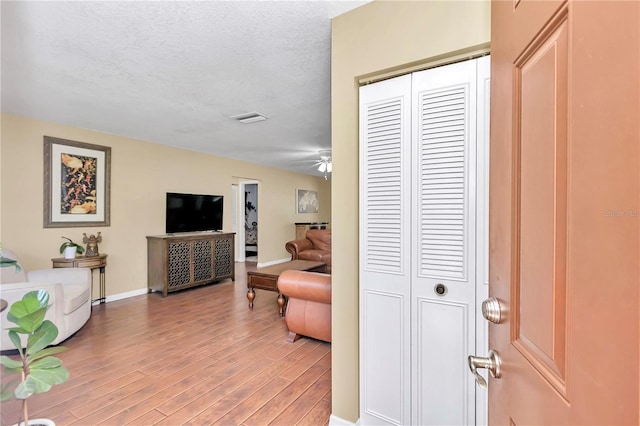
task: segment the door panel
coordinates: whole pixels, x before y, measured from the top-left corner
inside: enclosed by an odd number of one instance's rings
[[[475,351],[476,237],[476,227],[477,61],[473,60],[413,73],[412,86],[414,106],[413,111],[413,184],[412,310],[417,326],[412,329],[412,341],[418,342],[418,350],[413,353],[413,367],[420,379],[413,382],[413,424],[471,424],[475,422],[475,380],[466,372],[466,357]],[[446,289],[442,294],[437,291],[438,285]],[[433,382],[439,384],[434,390]],[[425,350],[430,341],[430,350]]]
[[[514,345],[533,367],[537,369],[555,389],[565,397],[566,331],[567,300],[566,295],[567,176],[567,22],[565,14],[561,14],[541,37],[537,38],[515,63],[515,106],[513,112],[516,138],[514,142],[517,155],[514,166],[517,186],[515,211],[516,227],[513,244],[518,249],[513,260],[518,273],[514,280],[513,323]]]
[[[431,424],[447,424],[458,425],[469,424],[469,418],[474,416],[475,405],[469,399],[474,397],[472,388],[469,396],[468,374],[465,368],[461,368],[459,360],[465,359],[468,354],[468,340],[474,333],[469,328],[469,321],[473,316],[473,309],[466,303],[445,302],[419,298],[416,304],[417,311],[416,332],[418,339],[416,343],[416,356],[418,361],[414,375],[416,382],[416,412],[417,418],[412,424],[426,425]]]
[[[409,170],[405,165],[410,161],[411,76],[404,76],[361,88],[360,92],[361,170],[360,204],[361,208],[360,251],[360,311],[361,383],[361,421],[365,424],[410,424],[410,399],[408,392],[411,382],[410,301],[411,287],[409,265],[410,221]]]
[[[507,320],[489,326],[490,346],[502,356],[502,378],[490,380],[489,421],[493,424],[638,424],[638,323],[640,174],[639,126],[640,108],[640,8],[638,2],[496,2],[492,4],[492,81],[490,237],[490,294],[503,302]]]
[[[406,322],[404,318],[404,301],[402,296],[397,294],[387,294],[377,291],[365,290],[363,297],[363,305],[367,312],[376,313],[385,312],[384,316],[376,314],[367,315],[363,325],[363,351],[364,373],[363,382],[367,391],[363,393],[363,399],[365,410],[371,421],[367,423],[380,423],[403,424],[404,415],[403,410],[403,391],[408,386],[403,370],[407,365],[402,360],[402,356],[409,343],[403,338],[405,333],[402,328],[406,326]]]

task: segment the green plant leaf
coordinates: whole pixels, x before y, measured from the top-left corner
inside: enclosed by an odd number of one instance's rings
[[[54,323],[49,320],[45,320],[39,328],[28,337],[27,348],[26,355],[32,355],[44,349],[54,341],[58,334],[58,330]]]
[[[76,247],[76,250],[78,254],[82,254],[84,252],[84,248],[80,245],[74,242],[69,238],[63,236],[62,238],[68,240],[64,242],[61,244],[59,251],[61,254],[63,253],[65,248],[70,247]]]
[[[30,313],[19,318],[17,318],[17,323],[19,327],[25,332],[27,332],[22,334],[31,334],[41,326],[43,322],[46,315],[46,309],[42,309],[35,312]],[[17,328],[15,332],[19,332]]]
[[[0,364],[6,368],[9,369],[19,369],[19,372],[22,368],[22,362],[18,360],[15,360],[4,355],[0,356]]]
[[[5,401],[11,399],[14,395],[14,394],[13,390],[18,382],[18,380],[14,379],[7,383],[3,383],[3,384],[0,390],[0,401]]]
[[[69,238],[63,236],[61,238],[68,240],[62,243],[59,250],[61,254],[63,253],[65,248],[69,246],[73,245],[73,241]]]
[[[23,372],[23,366],[18,367],[20,368],[13,368],[3,367],[3,371],[9,374],[19,374]]]
[[[24,352],[22,346],[21,340],[17,332],[13,329],[9,329],[8,334],[8,335],[10,339],[14,345],[18,350],[21,358],[25,357],[24,356]],[[25,334],[27,333],[22,333]]]
[[[25,399],[34,394],[46,392],[50,390],[53,385],[64,383],[69,377],[69,372],[61,365],[54,368],[36,368],[34,365],[30,370],[29,374],[26,379],[17,386],[14,393],[17,399]],[[38,362],[46,365],[50,362],[48,357],[44,359]]]
[[[39,370],[53,370],[63,365],[61,360],[58,357],[48,356],[31,363],[30,368],[30,373]]]
[[[38,389],[44,389],[44,387],[38,388],[38,386],[42,386],[38,381],[33,379],[29,376],[16,387],[14,394],[17,399],[26,399],[37,392]],[[41,390],[41,392],[45,392],[49,390],[53,385],[45,385],[46,390]]]
[[[59,346],[54,346],[56,347],[52,347],[44,349],[35,354],[34,354],[29,357],[30,362],[32,362],[38,359],[66,351],[68,349],[67,347]]]
[[[0,267],[5,267],[14,266],[15,268],[15,272],[21,272],[21,268],[18,264],[18,262],[19,261],[4,257],[0,255]]]
[[[13,303],[7,316],[8,320],[16,324],[30,334],[41,325],[44,319],[48,307],[49,295],[46,290],[39,290],[26,293],[21,300]]]

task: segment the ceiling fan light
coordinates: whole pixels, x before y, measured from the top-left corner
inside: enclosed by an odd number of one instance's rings
[[[323,162],[319,164],[318,171],[322,172],[323,173],[327,171],[328,171],[328,167],[327,163]]]
[[[326,166],[326,169],[328,173],[331,173],[332,171],[332,162],[328,162]]]

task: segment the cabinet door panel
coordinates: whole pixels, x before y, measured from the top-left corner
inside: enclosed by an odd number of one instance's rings
[[[208,281],[213,278],[212,255],[212,240],[194,240],[192,249],[193,250],[192,255],[194,282]]]
[[[168,246],[168,256],[169,260],[168,265],[168,287],[171,288],[178,287],[190,283],[191,280],[190,275],[190,242],[186,241],[179,241],[175,242],[170,242]]]
[[[233,276],[234,261],[233,258],[233,238],[223,238],[215,240],[215,278]]]

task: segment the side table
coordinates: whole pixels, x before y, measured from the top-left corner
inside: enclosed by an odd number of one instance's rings
[[[98,254],[100,255],[87,257],[88,256],[77,256],[71,259],[61,258],[52,258],[53,268],[89,268],[93,271],[95,269],[99,269],[100,282],[99,283],[99,291],[100,297],[97,299],[92,299],[92,302],[99,301],[101,304],[106,302],[106,293],[105,274],[107,254]]]

